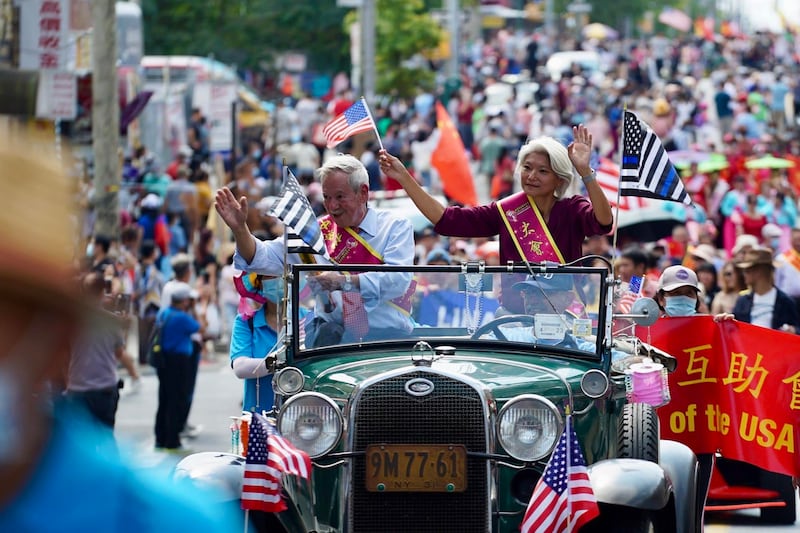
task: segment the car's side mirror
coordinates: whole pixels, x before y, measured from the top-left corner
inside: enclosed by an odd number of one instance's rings
[[[614,318],[625,318],[633,320],[635,324],[642,326],[649,326],[655,323],[659,317],[659,309],[657,304],[652,298],[638,298],[633,304],[629,313],[623,314],[613,314]]]

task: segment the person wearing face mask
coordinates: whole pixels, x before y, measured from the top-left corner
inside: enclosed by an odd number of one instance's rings
[[[244,388],[242,410],[259,413],[263,410],[269,411],[273,406],[272,373],[265,361],[266,356],[276,347],[280,326],[278,322],[278,305],[284,293],[283,278],[262,276],[245,272],[235,278],[234,283],[240,295],[239,308],[233,324],[229,353],[233,371],[236,376],[244,381]]]
[[[696,274],[693,270],[681,265],[666,267],[659,278],[656,301],[663,313],[663,317],[690,317],[695,316],[699,313],[708,313],[700,293],[700,285]],[[698,491],[703,494],[704,503],[707,494],[715,461],[715,455],[711,453],[702,453],[697,455],[699,469],[698,478]]]
[[[680,317],[693,316],[699,313],[708,313],[707,307],[700,296],[701,290],[696,273],[692,270],[681,265],[676,265],[665,268],[659,279],[656,297],[656,301],[665,317]]]

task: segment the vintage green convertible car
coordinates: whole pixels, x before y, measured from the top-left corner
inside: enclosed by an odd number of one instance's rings
[[[348,265],[348,280],[363,275],[361,286],[380,286],[385,297],[407,294],[411,299],[387,302],[361,301],[372,328],[357,339],[340,327],[318,332],[322,308],[342,305],[335,293],[323,294],[313,278],[321,273],[342,272],[341,266],[293,265],[290,275],[284,346],[273,359],[276,405],[270,414],[282,434],[312,458],[313,470],[310,481],[284,475],[283,492],[288,509],[274,516],[250,511],[250,520],[264,531],[373,533],[380,532],[517,532],[536,483],[546,466],[569,413],[587,461],[591,484],[602,512],[581,531],[664,531],[693,532],[702,530],[703,497],[697,491],[698,464],[693,453],[681,443],[660,440],[658,420],[653,404],[634,401],[627,369],[647,357],[671,370],[676,359],[630,337],[611,338],[612,321],[626,318],[612,315],[613,280],[606,265],[592,267],[545,265],[490,267],[479,263],[456,266],[411,267]],[[187,457],[177,466],[176,475],[228,488],[231,499],[239,497],[244,459],[228,453],[205,453]],[[633,327],[645,327],[659,316],[654,302],[642,298],[627,317]],[[380,327],[376,319],[380,305],[395,305],[405,321],[398,328]],[[373,325],[380,334],[370,341]]]

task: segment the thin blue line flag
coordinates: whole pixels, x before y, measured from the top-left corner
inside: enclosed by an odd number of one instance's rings
[[[632,112],[624,111],[623,152],[620,179],[620,196],[636,196],[680,202],[686,205],[691,205],[692,201],[679,175],[670,160],[658,136]]]

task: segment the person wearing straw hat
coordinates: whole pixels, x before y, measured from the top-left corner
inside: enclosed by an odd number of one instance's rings
[[[318,171],[323,192],[323,201],[327,214],[319,220],[328,255],[338,264],[367,264],[412,265],[414,260],[414,235],[411,221],[368,206],[369,190],[368,174],[362,163],[352,155],[340,154],[329,159]],[[413,325],[409,317],[411,299],[415,285],[408,273],[351,273],[330,271],[308,278],[310,288],[319,296],[314,318],[305,326],[312,329],[306,337],[306,344],[314,346],[324,338],[333,343],[337,335],[345,335],[344,340],[367,340],[410,333]],[[239,270],[272,276],[283,276],[285,267],[283,239],[261,242],[252,235],[247,224],[247,203],[244,197],[237,199],[227,187],[217,191],[215,205],[217,212],[232,231],[237,248],[233,263]],[[316,335],[320,328],[331,328],[336,335]],[[298,254],[288,254],[287,262],[302,263]],[[320,257],[316,262],[327,263],[328,259]]]
[[[794,301],[791,297],[775,286],[775,271],[776,267],[773,257],[773,252],[770,248],[756,247],[744,253],[743,261],[736,262],[736,267],[742,270],[746,284],[749,289],[738,297],[732,313],[725,313],[715,316],[719,320],[727,320],[734,319],[745,322],[790,333],[798,333],[800,329],[800,316]]]
[[[241,518],[232,506],[218,504],[219,496],[170,479],[163,473],[152,472],[130,464],[116,452],[110,429],[95,422],[86,412],[64,401],[63,395],[56,394],[70,360],[70,346],[76,342],[86,324],[104,319],[95,306],[81,295],[72,265],[76,257],[77,213],[73,184],[52,148],[52,138],[42,141],[9,124],[0,129],[0,165],[5,173],[0,188],[0,222],[5,231],[0,242],[0,419],[3,423],[0,442],[0,531],[110,531],[138,533],[185,530],[204,532],[242,531]]]

